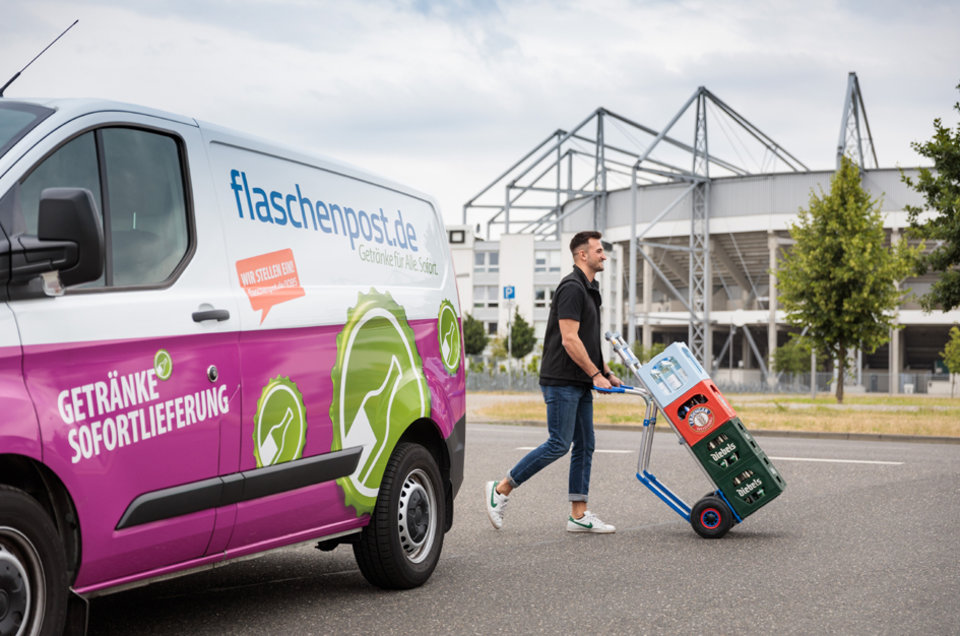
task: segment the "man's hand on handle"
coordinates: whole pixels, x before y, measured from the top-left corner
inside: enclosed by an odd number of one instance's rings
[[[621,381],[617,376],[610,372],[609,378],[604,376],[602,373],[596,375],[593,379],[594,386],[601,389],[610,389],[614,387],[618,387],[622,385]]]

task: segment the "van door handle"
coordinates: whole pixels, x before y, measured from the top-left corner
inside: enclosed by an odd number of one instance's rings
[[[192,319],[196,322],[202,322],[208,320],[224,321],[229,319],[230,315],[229,311],[224,309],[212,309],[208,310],[196,311],[192,313]]]

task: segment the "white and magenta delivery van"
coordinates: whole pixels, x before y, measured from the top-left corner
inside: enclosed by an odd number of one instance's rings
[[[32,634],[84,628],[86,599],[295,543],[315,540],[322,550],[350,542],[364,577],[382,588],[410,588],[425,582],[437,563],[464,472],[465,389],[459,301],[443,222],[431,198],[363,172],[186,118],[139,107],[91,100],[0,100],[0,604],[0,634]]]

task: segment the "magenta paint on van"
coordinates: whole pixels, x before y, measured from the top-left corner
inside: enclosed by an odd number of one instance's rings
[[[82,594],[214,561],[242,556],[324,534],[360,527],[368,520],[346,504],[341,490],[334,481],[236,504],[228,508],[213,508],[118,531],[115,527],[131,502],[139,496],[160,489],[172,473],[184,484],[255,469],[252,430],[259,388],[282,367],[303,393],[308,421],[304,458],[330,452],[333,436],[329,416],[332,386],[330,373],[335,357],[338,326],[211,336],[34,347],[25,352],[25,374],[36,402],[63,406],[41,414],[46,463],[61,477],[75,499],[85,551],[75,588]],[[431,418],[445,439],[465,413],[463,364],[453,377],[442,368],[435,321],[423,320],[412,323],[430,392]],[[159,350],[167,351],[174,368],[168,380],[159,380],[152,363]],[[213,361],[221,361],[217,382],[210,381],[206,374]],[[252,389],[240,396],[240,382]],[[244,353],[234,364],[240,342]],[[290,348],[297,348],[299,356],[288,355]]]

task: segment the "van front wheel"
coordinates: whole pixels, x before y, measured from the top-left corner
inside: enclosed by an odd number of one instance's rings
[[[378,498],[368,526],[364,529],[358,542],[354,544],[354,553],[361,572],[371,584],[388,589],[407,589],[419,586],[429,579],[438,561],[442,547],[445,525],[441,478],[434,456],[421,445],[402,443],[397,445],[384,474]]]
[[[37,501],[22,491],[8,486],[0,486],[0,634],[61,634],[66,616],[68,586],[66,572],[66,560],[59,536],[51,519]]]

